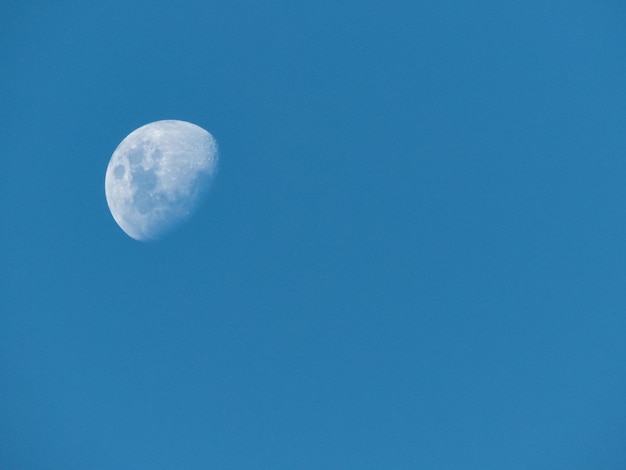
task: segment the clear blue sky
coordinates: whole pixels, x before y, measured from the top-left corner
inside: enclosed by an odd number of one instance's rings
[[[4,1],[0,11],[0,470],[212,469],[625,469],[626,463],[626,8],[622,1],[236,1]],[[220,171],[207,201],[191,222],[162,242],[140,244],[124,234],[110,216],[103,191],[108,158],[122,139],[139,126],[160,119],[190,120],[215,134],[221,149]]]

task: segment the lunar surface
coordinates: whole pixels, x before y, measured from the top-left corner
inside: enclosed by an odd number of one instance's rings
[[[197,125],[185,121],[165,120],[151,123],[141,127],[129,134],[119,145],[111,157],[106,173],[105,184],[106,199],[113,218],[126,234],[137,240],[143,241],[159,239],[188,219],[194,212],[206,194],[216,173],[218,157],[217,143],[211,134]]]

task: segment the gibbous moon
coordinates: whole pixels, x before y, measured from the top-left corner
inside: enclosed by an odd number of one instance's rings
[[[159,239],[188,219],[192,215],[207,192],[216,173],[218,157],[217,143],[211,134],[197,125],[188,122],[175,120],[163,120],[144,125],[131,133],[120,143],[110,159],[105,178],[105,194],[112,216],[125,233],[137,240],[143,241]]]

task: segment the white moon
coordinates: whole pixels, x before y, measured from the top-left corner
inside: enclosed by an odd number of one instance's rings
[[[120,143],[110,159],[105,178],[105,190],[107,202],[113,218],[126,234],[135,239],[143,241],[161,238],[191,216],[206,193],[216,172],[218,156],[216,141],[210,133],[195,124],[176,120],[162,120],[145,125],[132,132]]]

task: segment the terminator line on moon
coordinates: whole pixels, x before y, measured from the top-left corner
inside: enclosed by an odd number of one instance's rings
[[[216,141],[210,133],[195,124],[176,120],[163,120],[144,125],[131,133],[120,143],[110,159],[105,178],[105,190],[107,202],[113,218],[126,234],[137,240],[143,241],[159,239],[188,219],[195,211],[209,188],[217,169],[218,154]]]

